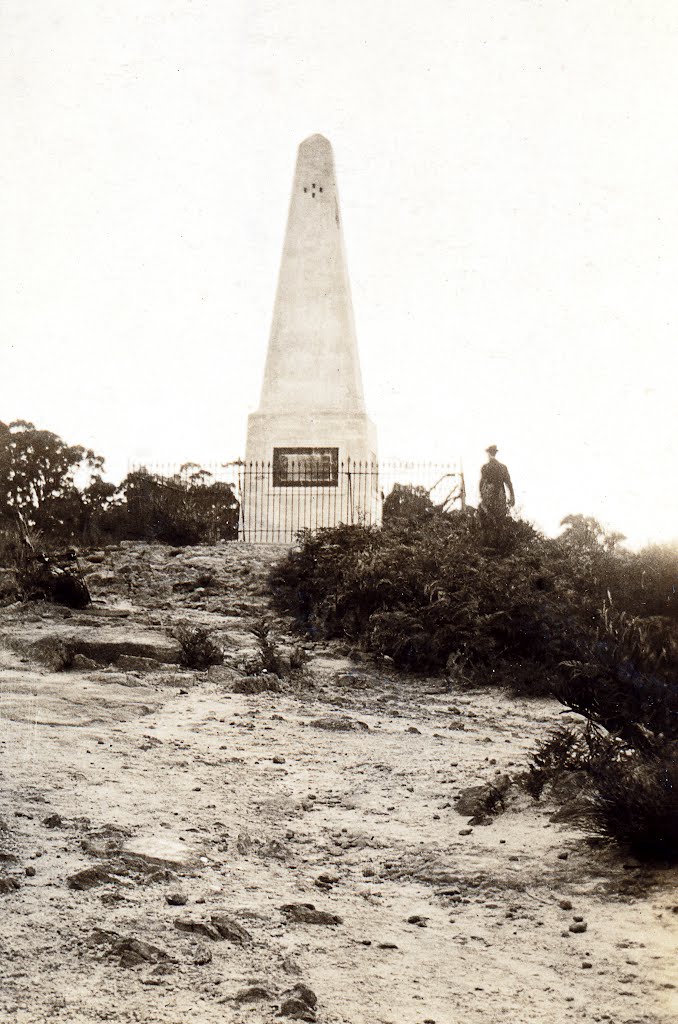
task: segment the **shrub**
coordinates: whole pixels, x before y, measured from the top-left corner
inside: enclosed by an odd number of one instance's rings
[[[272,586],[278,607],[295,615],[298,623],[313,634],[349,637],[359,641],[375,655],[391,657],[397,665],[417,671],[441,669],[455,652],[469,665],[486,667],[500,658],[515,663],[528,660],[538,664],[554,664],[576,654],[572,626],[590,629],[596,603],[578,588],[574,567],[561,546],[538,535],[528,524],[509,520],[502,524],[483,524],[473,513],[434,513],[414,532],[397,517],[381,530],[363,527],[342,527],[305,537],[301,546],[273,571]]]
[[[172,634],[179,642],[182,648],[181,663],[184,667],[201,670],[207,669],[210,665],[223,664],[224,657],[222,649],[212,640],[208,630],[202,627],[194,627],[186,623],[182,623],[175,627]]]
[[[641,858],[678,861],[678,744],[659,753],[644,753],[636,751],[624,758],[599,766],[593,773],[594,790],[592,799],[591,824],[599,832],[616,841]]]
[[[579,661],[565,663],[570,677],[556,688],[559,699],[570,709],[584,716],[584,724],[576,729],[558,729],[536,750],[524,781],[531,794],[539,796],[545,784],[573,771],[585,773],[590,795],[580,821],[587,827],[643,857],[678,860],[678,688],[675,674],[678,663],[675,640],[667,620],[651,618],[645,621],[605,606],[594,637]]]
[[[251,631],[256,639],[258,650],[256,655],[249,662],[247,666],[247,675],[254,676],[261,674],[273,675],[281,679],[303,675],[307,665],[309,657],[301,645],[295,645],[287,652],[282,650],[275,639],[271,624],[266,620],[262,619],[252,627]]]
[[[570,676],[557,687],[557,696],[567,707],[579,713],[588,721],[602,726],[609,732],[618,736],[634,749],[653,751],[664,743],[678,739],[678,685],[675,680],[678,672],[678,649],[671,625],[665,620],[653,618],[644,621],[605,605],[593,640],[584,645],[580,659],[563,663]]]
[[[546,785],[559,786],[565,777],[578,776],[584,773],[590,776],[593,771],[601,771],[610,761],[614,761],[622,749],[617,740],[589,723],[585,726],[559,726],[548,733],[530,757],[527,771],[522,777],[521,781],[524,787],[535,799],[539,799]]]

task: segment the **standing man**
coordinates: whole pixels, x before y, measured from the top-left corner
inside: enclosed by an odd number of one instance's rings
[[[508,493],[508,508],[513,507],[515,503],[515,497],[513,487],[507,467],[496,459],[497,446],[492,445],[486,449],[488,456],[488,461],[482,466],[479,489],[480,493],[480,511],[494,518],[501,518],[507,516],[507,491]]]

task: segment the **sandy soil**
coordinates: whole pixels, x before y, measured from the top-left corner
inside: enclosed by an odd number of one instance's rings
[[[173,554],[166,548],[124,544],[90,565],[96,609],[70,616],[46,606],[0,611],[0,752],[0,1021],[43,1022],[272,1022],[294,986],[303,983],[317,995],[317,1021],[356,1024],[492,1024],[589,1020],[629,1024],[669,1024],[678,1010],[675,963],[678,912],[677,871],[648,869],[591,844],[581,831],[549,821],[555,807],[520,797],[489,825],[472,827],[454,808],[455,797],[466,787],[521,770],[527,749],[561,714],[555,703],[518,701],[494,690],[454,690],[439,679],[404,680],[349,657],[341,644],[312,644],[307,679],[283,693],[237,694],[231,683],[256,646],[249,629],[267,608],[265,573],[278,550],[232,545]],[[22,644],[22,636],[100,629],[122,640],[147,630],[156,645],[178,619],[211,623],[226,649],[227,667],[207,675],[165,664],[149,672],[91,668],[54,672]],[[325,913],[325,924],[303,920],[308,912],[280,908],[308,904]],[[578,917],[588,925],[582,934],[568,930]],[[197,590],[190,589],[201,574],[214,577]]]

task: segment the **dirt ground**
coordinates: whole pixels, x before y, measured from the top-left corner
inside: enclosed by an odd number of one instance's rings
[[[576,828],[551,821],[555,806],[518,796],[490,824],[470,826],[453,804],[463,789],[524,768],[525,754],[562,713],[554,702],[517,700],[493,689],[460,690],[439,679],[406,679],[352,657],[342,644],[305,643],[311,657],[304,676],[281,692],[233,693],[258,648],[250,628],[268,611],[266,572],[281,550],[234,544],[172,552],[168,547],[127,544],[96,554],[87,565],[96,607],[73,614],[42,604],[0,610],[0,1021],[264,1023],[283,1013],[330,1024],[527,1024],[587,1019],[622,1024],[665,1024],[677,1018],[678,871],[646,868],[594,844]],[[180,668],[169,632],[179,620],[208,624],[225,648],[226,665],[203,673]],[[89,638],[74,666],[64,670],[58,659],[79,638]],[[291,643],[286,623],[274,620],[280,643]]]

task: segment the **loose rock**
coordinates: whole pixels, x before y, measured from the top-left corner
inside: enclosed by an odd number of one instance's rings
[[[345,716],[336,716],[319,718],[311,721],[310,726],[329,731],[369,731],[369,726],[363,721]]]
[[[82,891],[90,889],[98,885],[112,882],[116,879],[106,871],[99,867],[86,868],[72,875],[67,878],[67,884],[69,888],[78,891]]]
[[[343,923],[343,919],[339,916],[323,911],[316,910],[312,904],[291,904],[280,907],[288,922],[323,925],[337,925]]]

